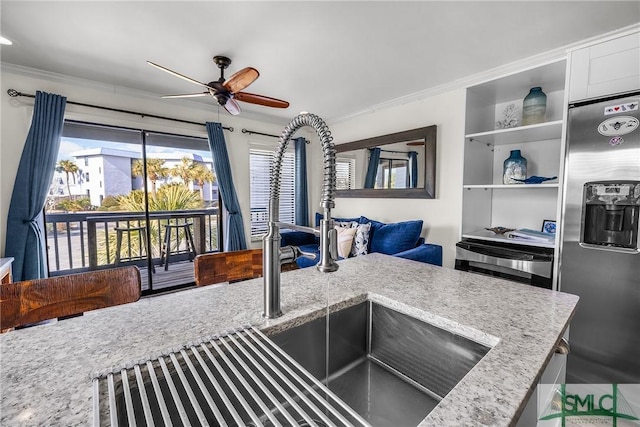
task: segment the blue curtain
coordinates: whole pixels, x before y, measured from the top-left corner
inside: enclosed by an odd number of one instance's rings
[[[34,110],[30,129],[25,142],[14,185],[7,221],[5,256],[14,257],[13,274],[15,281],[27,280],[45,277],[45,258],[42,213],[54,172],[63,127],[66,98],[58,95],[36,91]]]
[[[371,189],[375,187],[376,176],[380,158],[381,149],[376,147],[376,148],[369,149],[370,154],[368,166],[366,175],[365,179],[364,188]]]
[[[417,188],[418,182],[418,171],[417,156],[417,152],[411,150],[408,154],[409,159],[410,163],[410,175],[411,183],[410,188]]]
[[[243,220],[232,176],[228,153],[221,123],[211,122],[207,122],[206,127],[208,135],[209,144],[213,160],[215,173],[217,178],[219,189],[223,203],[228,213],[227,219],[224,248],[227,251],[233,251],[247,249]]]
[[[294,139],[295,149],[295,224],[309,227],[308,191],[307,169],[306,160],[306,142],[305,138],[300,137]]]

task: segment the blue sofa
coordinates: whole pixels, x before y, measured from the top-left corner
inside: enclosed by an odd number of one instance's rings
[[[347,223],[370,224],[367,246],[367,252],[372,254],[376,252],[427,263],[442,266],[442,249],[441,245],[428,244],[420,235],[422,230],[423,220],[407,221],[387,224],[362,216],[357,218],[333,218],[336,223]],[[316,259],[301,258],[296,261],[299,267],[303,268],[315,265],[319,259],[319,239],[314,234],[299,231],[281,230],[281,246],[293,245],[300,247],[301,251],[314,253],[318,255]],[[316,226],[318,228],[322,215],[316,212]]]

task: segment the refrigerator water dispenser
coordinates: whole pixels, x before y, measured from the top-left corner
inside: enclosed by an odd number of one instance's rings
[[[583,222],[582,220],[581,244],[596,245],[603,248],[634,250],[638,250],[638,226],[640,207],[640,181],[603,181],[599,182],[589,182],[584,185]]]

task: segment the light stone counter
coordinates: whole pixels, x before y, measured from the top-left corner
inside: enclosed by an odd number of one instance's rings
[[[573,314],[578,297],[379,254],[340,261],[340,268],[336,273],[322,274],[311,268],[282,274],[282,301],[283,317],[270,321],[262,319],[262,280],[258,279],[227,285],[211,286],[143,299],[136,303],[90,312],[81,317],[0,334],[0,426],[83,426],[92,424],[92,375],[108,368],[148,359],[202,337],[250,323],[262,328],[275,327],[298,317],[320,312],[327,303],[336,304],[348,299],[369,297],[493,346],[491,350],[422,422],[420,426],[508,426],[520,413]]]

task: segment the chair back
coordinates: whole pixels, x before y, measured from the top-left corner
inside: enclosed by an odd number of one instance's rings
[[[40,279],[30,280],[0,285],[0,329],[3,330],[55,318],[76,315],[88,311],[137,301],[141,295],[141,278],[139,269],[135,266],[129,266]]]
[[[263,272],[262,263],[263,249],[250,249],[247,250],[201,254],[196,257],[194,262],[195,274],[195,281],[197,286],[203,286],[225,282],[231,282],[261,277]]]

